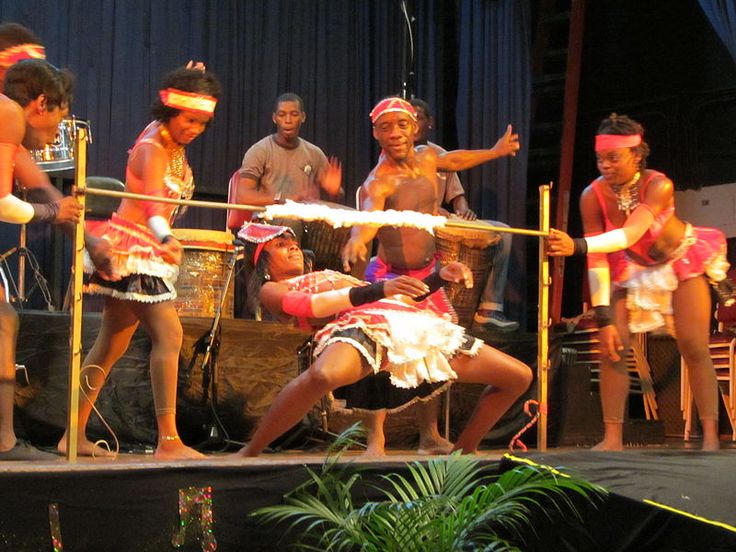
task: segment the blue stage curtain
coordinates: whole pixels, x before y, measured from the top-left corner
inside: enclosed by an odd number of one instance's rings
[[[735,63],[736,61],[736,0],[699,0],[700,5],[712,26],[719,37],[728,50]]]
[[[214,120],[205,134],[187,149],[200,198],[222,200],[226,196],[229,177],[239,167],[246,148],[274,130],[271,118],[274,97],[289,90],[304,97],[307,120],[301,135],[342,160],[347,203],[352,206],[355,191],[375,164],[379,154],[367,115],[381,97],[402,92],[405,21],[400,0],[204,0],[27,0],[16,2],[0,0],[0,21],[16,21],[29,27],[43,39],[50,62],[69,68],[77,75],[77,88],[72,110],[77,117],[90,120],[95,141],[89,148],[88,174],[123,179],[128,149],[150,120],[149,108],[164,73],[191,60],[201,60],[220,78],[224,90]],[[438,124],[433,139],[446,147],[491,147],[509,121],[527,145],[529,89],[528,0],[406,0],[407,9],[413,16],[416,80],[412,93],[431,101]],[[482,215],[517,224],[524,224],[526,154],[524,149],[515,160],[496,162],[463,176],[471,206]],[[178,226],[224,229],[224,213],[191,208]]]
[[[376,100],[400,90],[402,18],[398,1],[390,0],[361,1],[225,0],[214,2],[195,0],[58,0],[52,3],[41,0],[0,3],[0,21],[16,21],[33,29],[45,42],[50,62],[70,68],[77,76],[77,90],[72,110],[78,117],[92,120],[95,142],[89,149],[89,173],[110,176],[123,180],[127,151],[150,119],[148,111],[164,73],[192,59],[201,60],[220,78],[224,89],[214,120],[207,132],[187,149],[195,174],[198,195],[225,196],[230,175],[239,167],[246,148],[274,130],[271,118],[274,97],[289,90],[303,96],[308,117],[301,135],[342,160],[348,192],[362,182],[379,155],[373,143],[368,113]]]
[[[527,221],[528,206],[526,200],[527,184],[526,180],[530,126],[531,73],[530,64],[530,10],[528,2],[523,0],[461,0],[459,16],[459,71],[457,101],[457,127],[459,148],[491,148],[510,123],[520,136],[522,147],[516,156],[492,162],[470,170],[462,177],[472,205],[477,207],[482,218],[501,221],[516,227],[538,226],[537,216]],[[519,310],[524,303],[526,270],[525,251],[526,238],[514,237],[514,255],[509,276],[509,285],[515,289],[518,300],[506,306],[511,316],[520,316]],[[541,183],[531,182],[529,186],[537,187]]]

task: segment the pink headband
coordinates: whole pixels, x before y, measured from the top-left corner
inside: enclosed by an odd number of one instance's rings
[[[640,134],[630,135],[600,134],[595,136],[595,152],[613,149],[636,147],[642,143],[642,137]]]
[[[217,103],[217,99],[211,96],[204,95],[180,90],[173,88],[168,88],[163,90],[159,90],[159,95],[162,102],[165,106],[177,109],[197,112],[209,115],[213,115]]]
[[[254,254],[253,261],[253,265],[256,266],[261,253],[266,243],[287,232],[293,236],[293,230],[286,226],[271,225],[256,223],[246,222],[237,233],[238,238],[248,242],[257,244]]]
[[[10,47],[0,51],[0,67],[10,67],[21,60],[28,59],[45,59],[45,48],[39,44],[27,43]]]
[[[403,112],[410,116],[412,120],[416,122],[417,116],[415,108],[407,101],[399,97],[390,97],[382,100],[373,108],[369,115],[372,123],[375,124],[378,119],[384,114],[390,112]]]

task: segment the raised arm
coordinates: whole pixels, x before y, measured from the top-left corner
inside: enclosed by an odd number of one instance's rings
[[[507,156],[515,156],[520,147],[519,138],[518,134],[513,133],[512,126],[508,125],[505,133],[499,139],[492,148],[485,150],[454,150],[437,156],[437,170],[452,171],[458,171],[470,168],[492,160]]]

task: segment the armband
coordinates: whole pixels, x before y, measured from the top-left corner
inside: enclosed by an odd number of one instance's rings
[[[588,246],[587,242],[585,238],[573,238],[573,242],[574,248],[573,255],[586,255],[588,251]]]
[[[30,222],[52,222],[56,220],[59,212],[59,204],[55,202],[50,202],[46,203],[31,203],[34,213],[34,214]]]
[[[385,296],[384,286],[385,282],[381,281],[366,286],[352,287],[349,291],[349,298],[350,302],[353,306],[357,306],[383,299]]]
[[[311,294],[297,291],[289,291],[282,296],[282,311],[285,313],[298,318],[315,318],[312,306]]]
[[[419,302],[424,300],[438,290],[448,283],[448,282],[441,277],[439,271],[434,271],[429,275],[422,280],[429,288],[428,292],[420,296],[414,298],[414,301]]]
[[[629,245],[627,239],[626,233],[621,227],[607,232],[584,238],[586,242],[588,252],[593,253],[608,253],[626,249]]]
[[[595,315],[595,319],[599,329],[613,324],[613,322],[609,305],[600,305],[594,307]]]
[[[147,222],[153,234],[163,243],[164,239],[172,235],[172,231],[168,222],[162,215],[156,215],[149,218]]]
[[[19,224],[24,224],[30,221],[34,215],[34,207],[29,203],[23,201],[11,194],[5,196],[0,198],[0,221]]]

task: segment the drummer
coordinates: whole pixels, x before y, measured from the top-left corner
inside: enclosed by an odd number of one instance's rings
[[[416,109],[409,102],[399,97],[389,97],[380,101],[370,113],[374,136],[385,155],[373,169],[362,185],[365,196],[362,206],[364,210],[408,210],[437,215],[441,199],[438,193],[437,172],[463,170],[492,160],[515,155],[520,147],[518,136],[509,125],[494,147],[486,150],[459,150],[441,154],[431,148],[414,151],[414,141],[418,129]],[[387,227],[378,229],[371,227],[354,227],[351,236],[342,253],[344,268],[348,272],[353,264],[368,257],[367,242],[378,236],[378,256],[369,263],[365,279],[371,281],[392,278],[401,275],[408,275],[421,279],[436,270],[436,254],[434,237],[424,229]],[[440,438],[437,428],[437,404],[420,411],[420,449],[429,452],[444,452],[452,446]],[[374,427],[369,430],[369,446],[373,454],[382,454],[385,440],[382,429],[385,412],[376,416]]]
[[[340,162],[334,157],[328,158],[319,147],[300,137],[300,130],[307,117],[302,98],[293,93],[283,93],[275,100],[272,118],[276,131],[257,142],[246,151],[238,175],[234,197],[234,203],[261,206],[270,205],[288,199],[295,201],[306,201],[325,200],[337,203],[344,203],[344,192],[341,184],[342,170]],[[230,228],[237,231],[244,220],[235,220],[231,215],[227,223]]]
[[[342,166],[335,157],[328,158],[319,147],[300,137],[300,130],[306,119],[303,99],[295,93],[284,93],[277,97],[274,103],[272,118],[276,131],[252,145],[245,153],[241,166],[230,180],[229,201],[238,204],[264,206],[282,202],[287,199],[299,202],[324,200],[336,203],[344,203],[344,194],[342,186]],[[255,315],[247,305],[246,288],[247,278],[240,270],[236,278],[235,305],[236,317],[251,317]],[[227,225],[235,234],[250,218],[250,212],[228,210]],[[303,228],[300,221],[292,219],[273,221],[291,227],[300,242]]]
[[[519,329],[519,323],[506,317],[504,313],[504,294],[507,280],[512,242],[512,234],[502,232],[498,245],[493,249],[492,267],[481,296],[480,303],[474,317],[474,322],[484,328],[502,332],[511,332]],[[441,171],[437,173],[438,195],[440,201],[448,205],[456,216],[470,221],[478,219],[476,213],[469,207],[463,186],[456,172],[447,172]],[[417,111],[418,134],[415,138],[415,148],[431,147],[439,153],[445,153],[446,150],[428,139],[434,120],[429,104],[422,99],[414,98],[409,101]],[[507,224],[498,221],[488,220],[489,225],[508,228]],[[446,217],[450,214],[440,206],[439,214]]]

